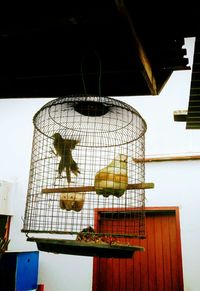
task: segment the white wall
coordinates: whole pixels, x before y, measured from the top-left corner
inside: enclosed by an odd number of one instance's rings
[[[200,169],[200,161],[184,161],[178,162],[146,163],[146,182],[155,182],[155,189],[146,190],[147,206],[180,206],[181,233],[184,277],[185,291],[200,291],[200,278],[199,274],[200,264],[200,256],[198,252],[198,245],[200,245],[199,222],[199,216],[198,207],[200,200],[198,185]],[[0,150],[0,180],[12,181],[14,185],[13,206],[13,216],[11,228],[9,250],[37,250],[35,243],[27,242],[25,234],[21,232],[22,220],[24,213],[29,171],[33,130],[32,118],[39,109],[51,99],[44,98],[28,99],[0,99],[0,133],[1,137]],[[200,131],[196,130],[191,131],[185,129],[185,123],[173,122],[173,111],[180,109],[187,109],[188,104],[191,76],[191,71],[178,71],[173,73],[170,79],[159,96],[115,97],[133,106],[143,117],[147,123],[146,144],[146,155],[183,155],[200,152]],[[92,258],[40,252],[39,283],[45,284],[45,291],[62,291],[69,290],[77,291],[81,290],[92,291]],[[193,49],[193,39],[188,39],[186,43],[191,61]]]

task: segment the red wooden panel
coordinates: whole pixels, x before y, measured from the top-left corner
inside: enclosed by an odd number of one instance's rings
[[[93,291],[148,291],[170,291],[183,291],[183,279],[182,266],[181,245],[180,236],[179,213],[177,207],[165,208],[150,208],[146,208],[146,238],[144,239],[129,238],[128,240],[130,244],[145,247],[145,252],[135,252],[133,258],[129,259],[114,259],[94,258],[93,271]],[[101,221],[98,226],[102,232],[109,227],[112,222],[106,221],[106,223]],[[127,224],[131,223],[130,219]],[[114,230],[114,225],[111,226]]]
[[[120,259],[114,259],[112,260],[113,262],[112,271],[112,275],[110,279],[111,280],[113,281],[113,289],[110,290],[119,290],[119,286],[120,270]]]
[[[147,290],[151,291],[155,290],[156,282],[156,258],[154,250],[155,250],[155,235],[154,237],[155,229],[155,223],[154,216],[148,216],[148,224],[146,220],[146,238],[147,236],[146,243],[146,247],[145,252],[147,257],[147,261],[143,263],[145,264],[146,263],[147,264],[148,274],[148,280],[147,287],[146,285]]]
[[[126,277],[127,281],[126,281],[128,285],[130,291],[134,291],[133,287],[134,285],[134,278],[133,276],[134,264],[132,259],[128,259],[127,262]]]
[[[165,288],[165,290],[174,290],[172,287],[172,282],[171,277],[172,273],[171,264],[171,255],[172,257],[171,250],[171,246],[169,236],[171,230],[168,228],[172,226],[170,225],[169,227],[169,223],[168,216],[164,215],[161,220],[162,236],[162,240],[163,258],[163,280]],[[173,224],[174,220],[174,218],[172,222]],[[177,234],[172,234],[175,235]]]
[[[157,290],[165,290],[164,287],[164,282],[163,277],[164,273],[163,258],[162,239],[163,239],[162,235],[161,220],[162,217],[154,217],[155,229],[154,235],[155,237],[155,241],[154,250],[152,245],[151,250],[155,252],[156,268],[156,282]]]
[[[148,253],[145,251],[146,252],[139,252],[135,253],[138,254],[141,265],[140,277],[141,279],[141,291],[146,291],[147,289],[149,276],[148,261]],[[147,249],[147,240],[145,239],[146,240],[142,240],[142,244],[139,244],[145,248],[145,250]]]
[[[176,226],[179,225],[179,216],[175,222],[173,219],[173,217],[169,217],[169,222],[171,230],[169,240],[170,238],[170,245],[173,246],[174,246],[174,248],[171,248],[171,257],[173,257],[172,264],[172,283],[173,289],[171,290],[178,290],[179,286],[182,286],[183,289],[183,281],[182,264],[180,264],[180,263],[182,259],[181,248],[179,247],[181,243],[180,240],[180,228]],[[178,247],[176,249],[175,245],[176,246]]]

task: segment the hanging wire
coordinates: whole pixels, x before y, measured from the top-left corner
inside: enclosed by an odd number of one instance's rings
[[[99,65],[99,69],[98,84],[98,95],[101,96],[101,84],[102,70],[101,59],[99,53],[96,51],[94,51],[94,53],[98,59]],[[84,89],[84,93],[87,95],[86,85],[85,83],[84,74],[83,65],[86,58],[84,55],[81,62],[81,75]]]
[[[95,53],[97,55],[99,62],[99,77],[98,81],[99,89],[99,96],[101,96],[101,76],[102,72],[101,61],[101,59],[99,54],[96,50]]]
[[[84,93],[87,94],[85,83],[84,76],[83,67],[83,63],[85,59],[85,55],[82,59],[81,64],[81,75],[84,89]]]

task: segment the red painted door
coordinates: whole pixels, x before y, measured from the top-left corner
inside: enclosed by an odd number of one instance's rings
[[[133,258],[128,259],[102,258],[94,257],[93,266],[93,291],[183,291],[183,280],[182,265],[181,244],[180,235],[179,212],[178,207],[172,207],[152,208],[150,207],[145,209],[146,213],[145,223],[146,227],[146,238],[142,239],[130,238],[130,243],[139,246],[143,246],[146,250],[143,252],[138,251],[134,253]],[[101,230],[103,233],[104,224],[100,222]]]

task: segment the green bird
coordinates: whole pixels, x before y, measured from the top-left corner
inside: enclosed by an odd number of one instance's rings
[[[70,139],[64,139],[59,133],[55,133],[52,137],[54,141],[53,140],[53,145],[55,149],[56,153],[55,154],[61,157],[58,168],[58,172],[60,176],[64,170],[66,171],[66,175],[68,183],[72,182],[71,181],[71,172],[76,176],[80,173],[79,168],[77,164],[74,160],[72,156],[72,149],[76,148],[74,147],[81,141]]]

